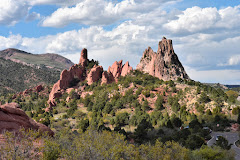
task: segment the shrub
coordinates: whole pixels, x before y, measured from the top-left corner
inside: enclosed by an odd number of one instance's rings
[[[155,110],[160,110],[164,109],[163,105],[164,99],[163,101],[163,96],[162,95],[158,95],[158,97],[154,105],[155,105]]]
[[[122,112],[124,113],[120,113],[116,115],[115,121],[115,125],[118,126],[122,127],[123,126],[128,124],[129,122],[129,114],[126,112]]]

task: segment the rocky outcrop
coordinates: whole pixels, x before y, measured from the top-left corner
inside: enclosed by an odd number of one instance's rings
[[[1,105],[0,108],[0,134],[4,132],[2,131],[8,130],[6,131],[18,132],[20,128],[29,129],[38,130],[41,132],[46,132],[53,137],[54,133],[51,129],[44,125],[36,122],[32,119],[28,117],[24,111],[20,109],[18,104],[16,103],[8,103],[10,104]]]
[[[86,66],[88,61],[88,60],[87,56],[88,57],[87,53],[87,49],[84,48],[81,52],[81,55],[79,63],[80,64],[83,66]]]
[[[112,74],[113,73],[110,73],[106,71],[105,70],[102,74],[102,79],[101,84],[108,84],[114,82],[115,80]]]
[[[33,88],[27,89],[22,92],[20,92],[19,91],[18,96],[20,95],[27,96],[31,93],[34,92],[38,93],[42,91],[43,89],[44,91],[44,87],[41,85],[39,85]],[[13,99],[15,99],[17,95],[15,95],[14,94]]]
[[[87,58],[87,49],[84,48],[81,53],[81,55],[79,63],[74,65],[68,70],[64,70],[62,71],[60,76],[60,80],[54,84],[49,96],[49,100],[48,101],[49,107],[46,108],[46,112],[47,111],[51,110],[53,106],[57,106],[56,105],[55,99],[61,97],[65,90],[70,87],[74,86],[76,82],[81,81],[86,79],[86,72],[85,68],[87,64],[88,59]]]
[[[68,70],[63,70],[60,76],[60,80],[56,83],[54,84],[49,96],[49,102],[48,100],[49,107],[45,110],[48,111],[52,108],[51,107],[56,105],[55,100],[57,98],[61,97],[64,90],[77,84],[74,84],[79,81],[84,80],[86,76],[85,76],[86,74],[85,67],[84,67],[81,65],[76,64],[73,66]]]
[[[122,66],[122,60],[118,62],[116,61],[114,62],[112,66],[108,68],[108,73],[112,73],[113,77],[116,79],[120,77],[121,76]]]
[[[129,62],[125,62],[127,63],[124,65],[122,65],[122,60],[118,62],[116,61],[114,62],[112,66],[108,68],[108,71],[103,73],[102,78],[102,84],[106,83],[117,82],[118,78],[121,76],[125,76],[130,73],[133,69],[129,64]]]
[[[102,66],[97,66],[95,65],[90,71],[87,77],[87,81],[88,85],[90,85],[95,82],[96,82],[100,79],[102,78],[103,69]]]
[[[163,37],[162,41],[159,42],[157,54],[149,46],[144,52],[139,64],[137,65],[137,69],[144,72],[163,80],[175,80],[179,77],[183,79],[189,79],[189,77],[185,71],[184,68],[178,58],[174,51],[172,43],[172,40],[169,40],[164,37]]]
[[[128,60],[125,65],[122,67],[121,76],[123,76],[123,77],[130,73],[133,69],[129,64]]]
[[[62,95],[66,90],[67,89],[77,85],[76,81],[77,82],[86,80],[88,84],[89,85],[90,85],[102,79],[101,84],[106,84],[114,82],[117,82],[117,79],[121,76],[125,76],[132,71],[132,66],[131,68],[128,61],[123,67],[122,62],[122,60],[118,62],[116,61],[110,68],[109,66],[108,72],[103,72],[103,67],[101,66],[94,65],[91,69],[90,71],[86,71],[87,66],[89,61],[87,57],[87,49],[84,48],[81,53],[79,64],[76,64],[73,66],[68,70],[63,70],[60,76],[60,80],[56,83],[54,84],[52,89],[50,93],[48,102],[49,106],[46,109],[47,112],[52,109],[53,106],[56,106],[55,98],[60,98]]]
[[[44,89],[42,85],[39,85],[35,87],[36,92],[40,92]]]

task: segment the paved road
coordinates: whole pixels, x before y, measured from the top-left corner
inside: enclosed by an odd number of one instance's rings
[[[208,146],[212,146],[215,142],[216,144],[216,137],[217,135],[222,136],[228,140],[229,144],[234,144],[231,147],[231,149],[235,151],[236,156],[235,157],[236,160],[240,160],[240,148],[238,148],[235,144],[236,141],[239,140],[239,134],[235,132],[213,132],[211,133],[212,139],[210,139],[207,143]]]

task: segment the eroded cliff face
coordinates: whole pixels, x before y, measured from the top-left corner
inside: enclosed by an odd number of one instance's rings
[[[136,69],[137,69],[144,72],[163,80],[175,80],[179,77],[183,79],[190,79],[186,72],[185,72],[184,68],[179,60],[177,55],[175,54],[172,43],[172,40],[166,39],[164,36],[161,42],[160,40],[158,47],[158,51],[154,52],[151,47],[148,47],[144,52],[139,64],[138,64]]]

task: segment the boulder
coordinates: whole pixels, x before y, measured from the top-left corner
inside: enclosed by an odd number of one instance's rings
[[[27,115],[24,111],[20,109],[18,104],[16,103],[8,103],[10,104],[1,105],[0,108],[0,134],[7,130],[8,131],[14,132],[18,132],[20,128],[38,130],[41,132],[46,132],[53,137],[54,133],[51,129],[44,125],[36,122],[34,120],[27,116]]]
[[[169,40],[164,37],[163,37],[162,41],[160,41],[158,45],[158,49],[157,53],[154,52],[151,47],[148,47],[144,52],[139,64],[137,65],[137,69],[144,72],[163,80],[175,80],[179,77],[183,79],[190,79],[186,72],[185,72],[184,68],[179,60],[177,55],[175,54],[172,43],[172,40]]]
[[[88,85],[90,85],[95,82],[96,82],[100,79],[102,78],[103,68],[102,66],[98,66],[94,65],[94,66],[90,71],[87,77],[87,81]]]
[[[42,85],[38,85],[36,88],[36,92],[41,92],[43,90],[43,86]]]

